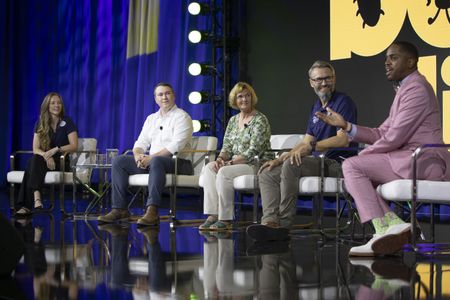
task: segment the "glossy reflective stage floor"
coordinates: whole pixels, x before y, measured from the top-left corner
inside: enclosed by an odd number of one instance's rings
[[[348,259],[348,247],[364,242],[360,226],[356,226],[356,233],[352,239],[349,228],[338,236],[334,233],[323,235],[298,229],[293,231],[289,242],[255,244],[245,233],[245,226],[229,234],[200,235],[194,224],[185,224],[172,230],[167,222],[162,222],[159,230],[141,230],[134,224],[106,225],[99,226],[95,220],[62,218],[58,210],[51,214],[39,214],[28,220],[15,220],[11,218],[8,207],[6,191],[0,191],[1,213],[9,217],[26,242],[26,251],[11,278],[0,279],[0,296],[9,299],[222,299],[411,299],[450,298],[450,254],[435,254],[415,255],[407,250],[400,256],[371,259]],[[450,222],[441,219],[436,227],[437,241],[450,241]],[[179,219],[198,219],[202,217],[200,211],[179,211]],[[304,210],[298,217],[298,224],[311,220],[310,211]],[[245,210],[240,212],[240,219],[250,219],[250,212]],[[323,225],[330,227],[335,220],[327,216]],[[425,223],[424,231],[429,234],[429,226]],[[140,213],[142,209],[134,209],[133,213]]]

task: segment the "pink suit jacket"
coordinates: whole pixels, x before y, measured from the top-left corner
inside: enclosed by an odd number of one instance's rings
[[[376,154],[385,153],[388,155],[392,170],[398,175],[403,178],[412,178],[411,165],[411,156],[414,150],[419,146],[423,144],[434,143],[443,143],[440,121],[441,116],[438,107],[437,99],[431,86],[425,78],[419,72],[415,71],[404,79],[397,93],[391,106],[388,118],[377,128],[370,128],[361,126],[357,126],[357,132],[353,139],[355,141],[370,144],[367,148],[361,151],[359,155]],[[426,151],[421,154],[419,158],[419,164],[430,158],[436,158],[440,159],[442,163],[440,167],[445,168],[444,176],[439,180],[450,180],[450,156],[447,150],[443,148],[439,149],[434,148]]]

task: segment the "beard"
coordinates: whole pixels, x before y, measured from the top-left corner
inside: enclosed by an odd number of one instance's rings
[[[319,97],[322,102],[327,102],[331,99],[332,95],[332,91],[327,91],[329,92],[317,92],[318,97]]]

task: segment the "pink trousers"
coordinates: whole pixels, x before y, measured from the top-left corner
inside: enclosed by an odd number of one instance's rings
[[[398,179],[405,179],[396,174],[392,168],[387,154],[367,154],[349,158],[345,160],[342,166],[346,189],[353,196],[362,224],[373,219],[383,217],[387,212],[391,211],[385,200],[380,197],[376,191],[376,186]],[[428,161],[424,168],[419,167],[419,171],[418,175],[419,179],[424,179],[437,180],[443,176],[444,168],[441,161],[438,159]]]

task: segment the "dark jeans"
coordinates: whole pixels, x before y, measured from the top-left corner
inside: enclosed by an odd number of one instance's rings
[[[170,292],[171,282],[168,278],[166,272],[166,266],[163,254],[161,248],[159,241],[154,244],[149,244],[149,249],[148,256],[149,260],[148,269],[149,286],[151,291],[160,292]]]
[[[123,209],[127,208],[129,202],[127,188],[128,190],[128,176],[136,174],[149,174],[148,183],[148,197],[146,206],[152,205],[159,206],[161,205],[162,192],[166,182],[166,173],[175,173],[175,164],[172,157],[159,156],[152,158],[148,169],[142,169],[138,168],[133,156],[123,155],[114,159],[112,166],[112,208],[118,208]],[[179,159],[178,162],[178,174],[189,175],[193,174],[193,169],[192,164],[189,160]]]
[[[111,276],[112,274],[111,283],[115,286],[130,285],[134,283],[135,279],[130,273],[129,267],[128,248],[128,234],[120,234],[115,236],[111,234],[111,249],[112,247],[111,256]]]

